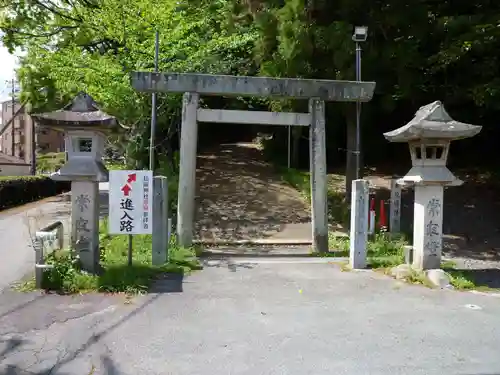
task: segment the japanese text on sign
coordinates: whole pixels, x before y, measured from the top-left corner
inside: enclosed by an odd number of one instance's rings
[[[150,191],[150,183],[153,177],[151,171],[110,171],[109,211],[109,230],[111,234],[152,234],[151,218],[152,214],[152,195]]]

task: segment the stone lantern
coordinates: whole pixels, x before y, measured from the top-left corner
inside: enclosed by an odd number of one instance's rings
[[[471,137],[479,133],[482,127],[454,121],[444,108],[440,101],[436,101],[420,108],[409,123],[400,128],[383,134],[389,142],[408,142],[412,161],[412,168],[404,177],[398,180],[398,184],[414,186],[415,190],[414,211],[413,254],[413,267],[419,269],[433,269],[440,268],[442,247],[443,197],[444,186],[460,186],[463,182],[454,176],[446,166],[451,141]]]
[[[60,181],[71,181],[72,214],[71,219],[71,238],[72,248],[78,252],[82,268],[90,273],[96,273],[99,268],[99,182],[107,182],[109,173],[102,161],[107,132],[117,125],[117,119],[101,111],[91,97],[84,93],[79,93],[72,102],[61,110],[33,115],[38,124],[64,132],[65,136],[65,146],[67,154],[67,162],[50,178]]]

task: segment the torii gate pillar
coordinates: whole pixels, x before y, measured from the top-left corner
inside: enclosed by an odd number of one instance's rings
[[[184,93],[183,100],[180,157],[180,168],[178,200],[177,235],[179,245],[187,247],[192,245],[195,208],[194,204],[196,180],[197,121],[247,123],[304,126],[310,126],[310,153],[312,228],[312,244],[315,251],[328,252],[327,178],[325,118],[325,101],[364,102],[371,100],[375,87],[375,82],[364,82],[258,77],[194,74],[132,72],[132,87],[141,92],[167,92]],[[309,100],[309,114],[244,111],[207,110],[198,108],[199,94],[205,95],[271,97]]]

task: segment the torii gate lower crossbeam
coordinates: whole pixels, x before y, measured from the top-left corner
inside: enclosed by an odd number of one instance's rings
[[[132,77],[132,84],[135,89],[142,92],[183,92],[180,163],[177,228],[177,238],[180,246],[191,246],[193,242],[195,204],[196,160],[198,121],[219,122],[231,122],[239,118],[238,123],[267,124],[279,125],[310,126],[310,151],[312,230],[312,241],[314,250],[320,252],[328,252],[327,181],[325,115],[325,101],[368,101],[372,98],[375,86],[375,82],[359,82],[299,79],[192,74],[133,72]],[[304,99],[309,99],[309,114],[265,112],[209,110],[198,108],[200,94],[209,95],[274,97]]]

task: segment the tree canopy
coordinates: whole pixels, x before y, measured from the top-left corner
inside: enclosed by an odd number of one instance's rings
[[[500,111],[500,86],[498,52],[500,45],[500,2],[491,0],[461,2],[422,0],[338,0],[0,0],[0,29],[3,33],[2,42],[12,51],[19,47],[25,54],[17,74],[22,87],[22,99],[29,101],[32,112],[58,108],[80,91],[86,91],[110,113],[117,116],[129,129],[126,138],[134,142],[117,141],[117,145],[131,158],[144,162],[147,154],[151,108],[150,96],[135,92],[130,85],[129,72],[136,70],[152,70],[154,66],[154,33],[160,31],[160,47],[159,70],[167,71],[355,80],[355,48],[351,37],[354,25],[367,25],[369,32],[368,40],[363,44],[362,79],[378,82],[373,101],[363,106],[363,148],[365,162],[382,158],[390,151],[381,133],[408,122],[417,108],[434,100],[442,100],[453,116],[460,120],[485,125],[482,136],[464,146],[495,150],[494,136],[498,131],[494,125]],[[342,159],[354,139],[353,104],[333,103],[327,109],[329,160],[331,165]],[[171,154],[176,147],[181,101],[178,95],[159,95],[157,149]],[[244,108],[259,106],[273,108],[304,109],[304,103],[214,99],[219,105]],[[306,159],[300,151],[307,143],[299,128],[294,132],[296,163]],[[285,148],[277,136],[273,146],[277,152]]]

